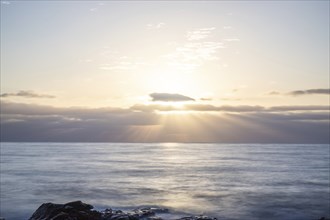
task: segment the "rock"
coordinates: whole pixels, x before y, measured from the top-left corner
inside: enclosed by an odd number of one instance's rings
[[[69,214],[62,212],[60,213],[51,219],[56,220],[73,220],[69,215]]]
[[[61,209],[63,208],[63,205],[48,203],[44,203],[34,212],[30,219],[31,220],[36,220],[49,219],[56,216],[57,215],[61,213]]]
[[[161,208],[151,207],[150,210],[156,213],[167,213],[170,211],[166,208]]]
[[[109,209],[105,209],[105,210],[101,212],[102,214],[103,219],[110,219],[113,214],[112,209],[108,208]]]
[[[139,218],[153,216],[155,215],[155,212],[150,208],[142,208],[138,209],[135,209],[134,212]]]
[[[136,209],[131,212],[124,212],[120,210],[105,209],[105,210],[101,212],[94,210],[92,205],[86,204],[80,201],[76,201],[63,204],[43,203],[33,214],[28,220],[164,220],[156,215],[160,213],[166,213],[170,211],[168,209],[158,208],[142,208]],[[216,218],[211,218],[206,216],[200,215],[202,216],[196,216],[184,217],[177,220],[216,220]]]
[[[217,220],[217,218],[212,218],[207,216],[201,215],[199,216],[194,216],[184,217],[177,220]]]
[[[110,220],[130,220],[130,219],[129,215],[125,214],[116,214],[112,216],[110,216],[112,217],[108,219]]]
[[[93,206],[83,203],[80,201],[73,201],[75,202],[71,202],[64,204],[43,203],[33,214],[30,218],[29,220],[100,220],[101,218],[101,213],[98,212],[93,210]]]
[[[89,210],[93,209],[93,206],[88,204],[83,203],[80,201],[73,201],[75,202],[70,202],[65,204],[64,206],[67,207],[72,207],[74,209],[81,211]]]

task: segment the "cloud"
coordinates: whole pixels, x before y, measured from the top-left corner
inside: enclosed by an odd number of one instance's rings
[[[222,101],[240,101],[243,99],[232,97],[224,97],[226,98],[221,98]]]
[[[316,94],[323,95],[329,95],[330,93],[330,89],[310,89],[308,90],[296,90],[286,93],[287,94],[283,93],[284,96],[285,95],[297,96],[306,95],[318,95]],[[281,95],[282,93],[277,91],[272,91],[266,94],[270,95]]]
[[[146,25],[147,29],[150,29],[148,30],[153,29],[160,29],[164,27],[165,25],[165,23],[164,22],[160,22],[156,24],[152,24],[152,23]]]
[[[32,91],[26,91],[22,90],[16,93],[4,93],[0,95],[0,97],[6,98],[9,97],[16,97],[33,98],[55,98],[55,96],[44,94],[39,94]]]
[[[310,89],[308,90],[297,90],[289,92],[288,95],[298,96],[301,95],[315,95],[313,94],[329,95],[330,93],[330,89]]]
[[[276,91],[272,91],[267,94],[269,95],[280,95],[281,93]]]
[[[307,106],[283,107],[277,112],[267,112],[270,108],[258,106],[220,106],[217,110],[228,111],[220,114],[195,111],[195,114],[183,114],[177,115],[167,114],[163,115],[150,111],[137,111],[142,108],[147,109],[151,106],[135,105],[129,109],[117,108],[61,108],[31,104],[14,103],[1,101],[1,141],[53,141],[62,142],[66,141],[95,142],[181,142],[211,142],[234,143],[329,143],[329,112],[313,112],[309,111],[301,112],[290,112],[286,110],[308,109]],[[195,105],[190,105],[190,109],[210,110],[216,108],[208,105],[201,106]],[[162,105],[155,105],[151,108],[161,108]],[[175,109],[172,105],[162,108]],[[316,106],[311,109],[324,109]]]
[[[208,28],[203,28],[197,29],[190,31],[187,32],[187,38],[189,41],[193,41],[200,40],[207,38],[211,35],[212,31],[216,29],[215,27],[212,27]]]
[[[124,114],[132,112],[128,109],[116,108],[93,108],[71,107],[56,107],[44,105],[30,104],[10,102],[5,101],[1,101],[1,114],[27,115],[32,116],[60,115],[64,117],[84,119],[84,118],[93,119],[103,118],[109,115],[114,114],[119,114],[117,115]]]
[[[210,41],[206,41],[208,42],[188,42],[181,46],[177,47],[173,53],[168,54],[164,56],[168,61],[169,64],[180,65],[184,66],[185,65],[190,67],[195,68],[201,65],[205,62],[208,61],[217,60],[218,58],[217,54],[218,50],[224,48],[224,46],[222,42]]]
[[[210,111],[229,112],[252,112],[261,111],[265,109],[264,107],[260,106],[250,106],[246,105],[236,106],[225,106],[227,105],[221,106],[217,106],[201,104],[188,104],[190,105],[185,105],[185,110],[194,111]]]
[[[156,104],[152,105],[136,104],[129,108],[134,111],[150,112],[157,111],[175,111],[179,110],[178,108],[171,105],[160,105]]]
[[[148,105],[139,104],[131,107],[132,110],[141,111],[146,111],[150,112],[155,111],[182,111],[205,112],[229,112],[233,113],[256,112],[263,112],[267,113],[274,112],[283,112],[288,113],[292,112],[313,111],[330,111],[329,106],[323,105],[292,106],[280,106],[266,107],[255,105],[257,106],[243,105],[234,105],[236,106],[228,105],[216,106],[208,104],[186,104],[180,107],[169,105],[160,105],[156,104]]]
[[[241,40],[238,38],[227,38],[222,40],[225,40],[223,41],[231,42],[235,42],[236,41],[237,42]]]
[[[330,111],[330,107],[326,105],[309,105],[305,106],[277,106],[271,107],[266,110],[276,112],[281,111]]]
[[[91,8],[90,9],[91,12],[95,12],[99,10],[100,8],[101,7],[105,5],[105,3],[101,2],[97,4],[96,3],[95,7]]]
[[[199,99],[202,101],[212,101],[213,99],[214,98],[207,97],[203,97]]]
[[[329,121],[330,119],[330,117],[329,112],[308,112],[304,111],[306,112],[287,112],[283,114],[283,112],[276,112],[278,113],[270,112],[264,112],[254,113],[250,115],[256,115],[259,117],[263,116],[261,117],[268,118],[274,120],[279,120],[298,121]]]
[[[220,59],[219,50],[225,48],[225,41],[219,39],[214,32],[215,27],[205,27],[207,28],[202,28],[190,30],[186,33],[186,41],[182,42],[182,44],[176,44],[177,46],[175,50],[163,56],[166,60],[169,65],[178,68],[183,71],[188,71],[190,72],[203,65],[207,62],[215,61]]]
[[[155,113],[135,112],[128,109],[114,108],[70,108],[72,107],[63,108],[41,105],[7,102],[1,101],[1,132],[1,141],[91,141],[120,141],[129,140],[130,130],[131,127],[157,126],[159,123]]]
[[[190,101],[194,101],[196,100],[190,97],[179,94],[165,93],[151,93],[150,96],[152,99],[152,101],[157,101],[174,102]]]

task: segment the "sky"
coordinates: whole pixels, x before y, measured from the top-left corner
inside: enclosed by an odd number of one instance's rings
[[[49,141],[104,142],[209,142],[232,143],[329,143],[329,90],[329,1],[1,1],[1,141]]]

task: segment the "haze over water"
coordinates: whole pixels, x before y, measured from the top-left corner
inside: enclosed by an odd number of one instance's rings
[[[323,216],[329,217],[329,145],[319,145],[251,144],[198,144],[152,143],[148,144],[102,143],[1,143],[1,216],[9,220],[27,219],[39,205],[45,202],[63,203],[75,200],[80,200],[92,204],[99,210],[109,207],[129,210],[141,206],[160,206],[169,208],[173,217],[185,214],[205,214],[223,219],[265,219],[274,220],[293,219],[306,220],[317,219]]]

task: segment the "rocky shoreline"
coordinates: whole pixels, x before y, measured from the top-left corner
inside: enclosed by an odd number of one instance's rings
[[[114,210],[110,208],[100,211],[93,210],[94,207],[92,205],[84,203],[80,201],[76,201],[63,204],[45,203],[40,206],[33,214],[28,220],[166,220],[157,215],[170,212],[168,209],[160,208],[141,208],[135,209],[129,212],[124,212],[120,210]],[[177,219],[178,220],[216,220],[218,219],[202,215],[200,216],[188,216]]]
[[[100,211],[94,210],[94,207],[92,205],[84,203],[80,201],[75,201],[64,204],[44,203],[33,213],[29,220],[169,220],[169,218],[160,217],[169,212],[169,210],[165,208],[158,208],[152,207],[141,208],[135,209],[129,212],[125,212],[120,210],[114,210],[110,208]],[[197,216],[188,216],[172,219],[170,220],[217,220],[217,218],[207,216],[203,215]],[[330,220],[329,218],[322,217],[316,220]],[[3,219],[0,218],[0,220],[5,220]]]

